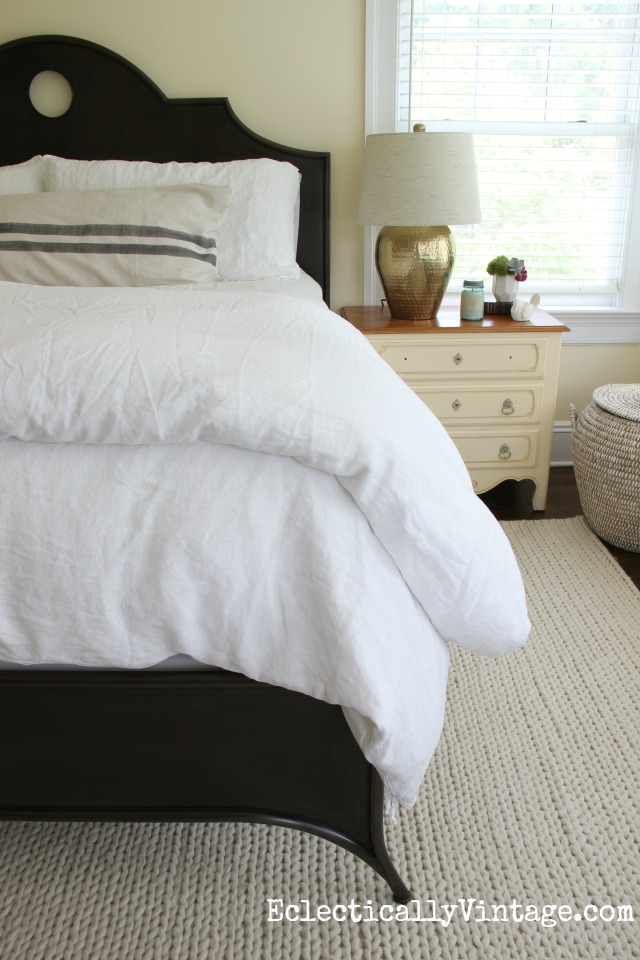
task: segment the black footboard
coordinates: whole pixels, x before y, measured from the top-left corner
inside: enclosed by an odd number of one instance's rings
[[[9,672],[0,675],[0,734],[3,746],[0,779],[0,818],[26,820],[196,820],[260,822],[299,828],[340,845],[369,863],[388,882],[395,899],[404,903],[412,897],[387,855],[383,826],[383,790],[380,778],[361,753],[339,707],[223,671],[189,672]]]

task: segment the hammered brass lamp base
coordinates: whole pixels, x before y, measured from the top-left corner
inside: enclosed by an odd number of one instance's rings
[[[376,264],[391,314],[394,319],[415,320],[431,319],[436,317],[450,279],[455,257],[455,241],[448,226],[420,227],[386,226],[379,233],[376,245]]]

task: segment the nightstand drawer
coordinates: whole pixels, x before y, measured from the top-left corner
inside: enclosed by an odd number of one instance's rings
[[[411,387],[416,393],[429,407],[436,416],[449,426],[453,423],[461,421],[476,422],[484,422],[491,420],[505,422],[524,421],[539,422],[541,415],[543,388],[542,383],[524,387],[522,385],[470,386],[460,385],[451,387],[431,386],[420,383],[411,383]]]
[[[519,434],[487,433],[466,434],[452,430],[451,436],[468,467],[477,466],[534,466],[537,460],[538,446],[538,431],[532,431]]]
[[[440,341],[438,337],[430,337],[428,341],[411,342],[408,337],[404,343],[378,342],[372,336],[371,341],[382,358],[401,375],[453,375],[461,378],[471,374],[486,375],[510,375],[543,376],[545,368],[546,342],[543,338],[525,340],[521,337],[507,342],[494,337],[471,342],[474,338]]]

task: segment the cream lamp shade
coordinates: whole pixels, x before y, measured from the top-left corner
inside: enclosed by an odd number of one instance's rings
[[[450,278],[455,256],[455,243],[448,224],[480,222],[481,217],[472,134],[462,133],[427,133],[421,125],[415,125],[413,133],[379,134],[367,136],[358,213],[358,223],[382,226],[376,245],[376,264],[392,316],[397,319],[429,319],[435,317]]]

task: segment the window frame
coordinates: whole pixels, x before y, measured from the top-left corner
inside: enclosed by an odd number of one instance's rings
[[[624,278],[617,306],[572,306],[561,302],[553,303],[550,294],[544,297],[543,309],[566,320],[573,331],[565,336],[566,342],[595,343],[640,343],[640,148],[636,142],[634,185],[626,248],[623,260],[622,276]],[[374,133],[396,132],[397,110],[395,93],[399,54],[399,0],[366,0],[365,75],[365,136]],[[370,304],[379,303],[383,296],[375,265],[375,228],[364,227],[364,302]],[[448,293],[444,299],[455,302],[457,295]],[[633,264],[639,264],[634,272]]]

